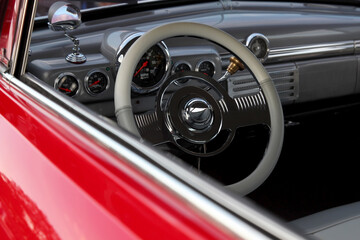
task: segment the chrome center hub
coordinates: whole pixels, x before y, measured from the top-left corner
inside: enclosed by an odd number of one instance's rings
[[[184,106],[181,112],[181,116],[183,121],[187,126],[190,131],[202,132],[210,128],[213,122],[214,118],[213,110],[210,104],[206,101],[200,98],[194,98],[190,100],[184,105]]]

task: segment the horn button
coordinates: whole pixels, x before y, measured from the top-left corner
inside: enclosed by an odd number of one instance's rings
[[[214,117],[213,114],[212,106],[205,100],[201,98],[194,98],[190,100],[185,104],[181,114],[182,119],[187,126],[189,130],[189,131],[200,132],[206,131],[206,130],[210,128],[213,122]]]
[[[206,143],[215,138],[221,129],[222,123],[222,115],[216,100],[205,90],[197,87],[187,86],[176,91],[172,96],[169,102],[166,117],[165,119],[168,130],[175,136],[186,139],[187,141],[198,144]]]

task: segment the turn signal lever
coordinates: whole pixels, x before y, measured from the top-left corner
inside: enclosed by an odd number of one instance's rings
[[[243,71],[245,68],[244,64],[237,58],[233,56],[229,58],[230,62],[230,63],[225,74],[217,81],[220,82],[226,80],[232,75],[236,73],[238,70]]]

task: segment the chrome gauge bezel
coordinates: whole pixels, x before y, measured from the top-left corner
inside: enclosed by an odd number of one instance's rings
[[[76,75],[70,72],[66,72],[59,74],[57,78],[55,79],[54,84],[54,88],[58,91],[63,94],[63,93],[59,91],[59,82],[62,77],[66,76],[70,76],[74,77],[77,82],[78,86],[78,88],[74,95],[72,96],[71,96],[64,94],[65,95],[69,97],[73,97],[72,98],[78,95],[80,91],[81,86],[80,83],[79,79],[76,76]]]
[[[165,43],[163,41],[156,44],[156,45],[160,47],[160,48],[163,52],[165,56],[165,71],[163,75],[159,81],[154,85],[150,87],[143,87],[139,86],[132,81],[132,85],[131,83],[132,89],[133,91],[139,93],[147,93],[155,91],[159,88],[169,75],[170,73],[170,65],[171,59],[169,51]]]
[[[127,37],[121,43],[117,51],[117,60],[118,64],[121,64],[123,58],[127,51],[130,47],[133,42],[138,38],[144,34],[144,32],[136,32],[138,33],[134,33]]]
[[[215,62],[209,59],[204,59],[200,60],[196,65],[195,70],[197,72],[199,72],[200,66],[202,63],[206,62],[210,62],[212,65],[214,69],[213,74],[212,76],[208,76],[210,77],[214,77],[217,72],[216,71],[216,66]]]
[[[192,65],[188,62],[183,60],[180,61],[177,61],[173,66],[171,72],[172,75],[176,73],[175,70],[179,65],[184,64],[188,66],[191,72],[193,69]]]
[[[132,91],[138,93],[142,93],[140,94],[156,91],[162,84],[170,74],[170,68],[171,58],[169,50],[166,44],[162,41],[156,44],[162,51],[165,57],[165,71],[158,83],[150,87],[143,87],[139,86],[132,81],[131,88]],[[130,47],[129,44],[132,44],[137,38],[141,37],[144,33],[145,32],[138,32],[131,35],[124,40],[120,45],[118,50],[117,61],[120,67],[120,65],[122,60],[127,51]]]
[[[262,34],[260,33],[253,33],[247,37],[245,45],[250,49],[251,49],[251,46],[255,40],[260,39],[261,39],[265,42],[266,46],[266,52],[264,56],[260,58],[258,56],[259,61],[262,63],[266,61],[269,55],[270,50],[269,48],[270,42],[268,38]]]
[[[85,77],[84,82],[84,87],[87,93],[92,96],[96,96],[102,94],[108,90],[110,85],[110,78],[108,74],[103,70],[99,69],[94,69],[90,71],[89,71]],[[93,74],[98,72],[104,74],[107,80],[107,83],[105,89],[103,91],[99,93],[95,93],[91,91],[88,85],[89,79],[89,77]]]

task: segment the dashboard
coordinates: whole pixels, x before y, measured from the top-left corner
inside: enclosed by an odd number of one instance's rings
[[[358,53],[360,49],[360,39],[355,27],[360,23],[360,19],[350,7],[345,15],[340,15],[336,10],[325,6],[297,4],[280,3],[275,6],[255,4],[243,2],[241,8],[235,1],[231,9],[225,9],[217,3],[207,3],[184,7],[179,7],[148,12],[142,16],[118,16],[82,25],[72,33],[79,38],[81,51],[86,57],[86,61],[78,65],[66,61],[66,55],[71,52],[72,44],[64,35],[58,32],[51,32],[48,28],[39,29],[33,34],[27,71],[62,93],[84,104],[104,116],[114,117],[114,106],[113,102],[115,79],[119,67],[126,52],[136,40],[149,29],[167,22],[167,18],[171,15],[171,21],[193,21],[215,26],[231,34],[250,49],[259,60],[263,63],[273,80],[283,105],[288,105],[343,96],[360,92],[358,72]],[[168,77],[178,72],[191,71],[200,72],[217,80],[224,74],[232,54],[223,48],[203,39],[180,36],[172,39],[165,39],[152,47],[142,57],[135,69],[132,85],[132,102],[135,113],[144,113],[153,107],[148,100],[156,96],[156,91]],[[224,86],[231,97],[244,97],[245,104],[252,104],[251,96],[256,95],[259,90],[256,82],[251,73],[245,70],[230,77]],[[281,19],[290,19],[285,25]],[[341,71],[349,73],[340,76]],[[328,29],[323,29],[325,22]]]

